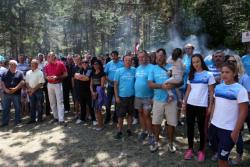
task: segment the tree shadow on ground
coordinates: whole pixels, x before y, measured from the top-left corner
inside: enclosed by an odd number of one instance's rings
[[[150,153],[148,144],[143,144],[138,141],[137,133],[139,130],[138,126],[134,126],[134,136],[128,137],[125,132],[123,139],[119,141],[114,140],[116,129],[115,125],[107,125],[104,130],[99,132],[95,131],[90,123],[77,125],[74,123],[73,114],[67,114],[68,126],[64,127],[50,123],[50,119],[46,119],[43,123],[35,125],[30,125],[24,124],[19,127],[8,126],[10,127],[0,129],[0,141],[1,145],[0,152],[0,166],[133,166],[138,167],[145,166],[175,166],[179,167],[183,166],[188,167],[202,166],[206,167],[211,166],[216,166],[217,164],[209,159],[212,154],[207,148],[207,160],[203,163],[199,163],[195,160],[187,161],[183,160],[183,153],[187,147],[187,140],[185,136],[185,127],[177,127],[176,140],[177,149],[176,153],[171,153],[167,151],[166,146],[167,142],[165,137],[166,133],[162,132],[162,147],[157,153]],[[241,166],[250,166],[250,156],[248,151],[245,152]],[[249,148],[250,144],[246,144],[245,148]],[[249,140],[249,136],[245,135],[248,138],[245,140]],[[195,145],[196,149],[198,146],[196,143]],[[234,152],[232,156],[236,156]],[[125,125],[124,132],[126,129]]]

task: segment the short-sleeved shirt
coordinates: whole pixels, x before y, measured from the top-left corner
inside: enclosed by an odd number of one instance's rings
[[[250,76],[249,76],[246,74],[245,74],[241,76],[239,80],[239,83],[246,89],[249,94],[250,92]],[[250,105],[250,100],[249,103]]]
[[[215,80],[211,72],[205,71],[201,71],[203,72],[195,72],[194,77],[192,80],[188,80],[187,83],[188,84],[191,86],[191,90],[188,98],[187,103],[196,106],[207,107],[208,105],[208,97],[209,85],[215,84]]]
[[[10,88],[15,88],[20,82],[24,80],[24,77],[23,72],[22,72],[18,70],[17,69],[15,73],[13,73],[9,70],[5,72],[4,72],[2,76],[2,81],[5,85],[5,87],[9,89]],[[21,94],[21,89],[19,89],[19,90],[14,93],[14,94],[18,95]]]
[[[75,90],[82,92],[84,95],[85,91],[88,95],[90,92],[90,79],[91,71],[93,71],[89,68],[85,69],[81,68],[79,68],[77,72],[76,70],[75,73],[80,73],[78,74],[84,75],[90,78],[89,79],[88,81],[79,81],[81,80],[74,79],[74,82]]]
[[[114,81],[115,74],[116,70],[124,66],[122,61],[119,60],[119,61],[115,63],[113,60],[111,61],[105,65],[105,67],[104,71],[106,74],[109,80]],[[113,83],[109,83],[109,86],[113,86]]]
[[[246,92],[250,92],[250,76],[249,76],[246,74],[245,74],[241,76],[239,80],[239,83],[248,91]]]
[[[0,81],[1,79],[1,78],[4,72],[8,71],[6,70],[9,70],[4,67],[0,67]],[[1,83],[0,85],[0,91],[2,88]]]
[[[81,67],[77,66],[79,65],[74,65],[74,66],[72,70],[72,77],[74,78],[74,76],[76,73],[80,73]],[[77,83],[81,82],[79,80],[75,79],[73,79],[74,83],[74,88],[77,89],[78,89],[78,85],[80,85]],[[91,71],[90,70],[90,72],[91,72]],[[90,77],[90,74],[89,75]]]
[[[244,55],[241,59],[244,67],[248,76],[250,76],[250,55],[248,54],[246,55]]]
[[[154,66],[155,65],[149,64],[145,65],[141,65],[136,69],[135,78],[135,86],[134,84],[135,90],[135,97],[144,98],[151,98],[153,95],[153,91],[148,85],[148,77],[150,73]]]
[[[232,131],[235,127],[239,114],[239,106],[237,106],[241,103],[248,102],[248,95],[246,90],[241,84],[237,83],[226,85],[225,83],[221,83],[215,87],[215,91],[214,95],[215,99],[215,106],[212,120],[211,121],[212,124],[219,128]]]
[[[158,65],[155,65],[152,70],[150,74],[149,73],[148,81],[151,81],[157,84],[163,84],[168,78],[169,80],[169,77],[167,73],[167,71],[166,71]],[[167,91],[164,89],[154,89],[154,94],[153,99],[159,102],[163,102],[165,103],[167,101],[168,97]],[[166,69],[168,69],[168,65],[167,65],[163,67]]]
[[[118,83],[118,93],[120,97],[129,97],[134,96],[134,89],[135,77],[135,73],[136,69],[133,67],[128,68],[122,67],[117,70],[115,74],[114,81],[117,81]]]
[[[25,76],[26,74],[26,73],[29,69],[30,71],[30,68],[28,64],[27,63],[23,63],[23,64],[18,63],[17,68],[17,70],[22,71]]]
[[[213,75],[215,79],[218,78],[222,77],[221,76],[221,71],[213,64],[209,66],[208,67],[209,71],[212,72]]]
[[[91,74],[92,84],[93,88],[92,86],[93,90],[93,91],[97,92],[96,91],[97,86],[101,86],[101,78],[106,75],[105,74],[104,72],[99,72],[97,75],[94,70],[93,72],[92,70]]]
[[[54,62],[56,63],[50,63],[46,65],[44,69],[44,73],[48,76],[60,76],[64,74],[66,72],[67,72],[66,66],[65,66],[63,62],[59,61]],[[48,80],[49,83],[58,83],[63,81],[61,80],[55,80],[57,81],[52,80]]]
[[[38,84],[42,84],[45,83],[43,72],[39,69],[38,69],[34,70],[35,71],[29,70],[26,74],[26,76],[25,80],[31,88],[35,88]]]

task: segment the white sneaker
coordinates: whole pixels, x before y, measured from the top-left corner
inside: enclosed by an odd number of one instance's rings
[[[69,113],[69,111],[65,110],[64,114],[65,113]]]
[[[139,122],[138,121],[136,118],[133,118],[133,120],[132,124],[135,125]]]
[[[176,147],[172,144],[168,144],[167,147],[168,151],[171,151],[169,152],[174,153],[176,151]]]
[[[98,124],[97,121],[93,121],[93,126],[96,126]]]
[[[74,123],[79,124],[83,122],[83,121],[79,119],[76,119],[78,120]]]
[[[152,152],[152,153],[157,151],[159,147],[158,144],[159,143],[155,141],[151,143],[149,147],[151,152]]]

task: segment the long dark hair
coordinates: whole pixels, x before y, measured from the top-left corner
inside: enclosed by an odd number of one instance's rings
[[[239,78],[238,75],[237,66],[233,63],[229,62],[225,62],[222,66],[222,68],[225,67],[229,68],[232,72],[236,74],[234,78],[234,81],[237,82],[238,82]]]
[[[175,48],[173,51],[172,56],[172,60],[175,61],[179,58],[182,58],[182,49],[178,48]]]
[[[103,65],[101,60],[98,59],[93,61],[92,70],[95,71],[94,67],[93,67],[95,63],[98,63],[99,64],[100,72],[103,72],[104,70]]]
[[[195,57],[199,58],[201,62],[201,66],[203,70],[207,70],[208,72],[208,68],[204,61],[204,60],[201,54],[196,54],[192,55],[191,59],[191,63],[189,75],[189,80],[195,79],[194,78],[194,74],[196,71],[194,67],[193,66],[193,62],[192,61],[194,57]]]

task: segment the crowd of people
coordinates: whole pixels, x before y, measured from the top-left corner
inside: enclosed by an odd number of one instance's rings
[[[250,48],[244,57],[235,54],[227,55],[221,50],[215,51],[211,59],[200,54],[194,53],[195,47],[191,44],[185,44],[184,49],[176,48],[172,51],[172,55],[167,56],[165,49],[161,48],[152,53],[142,50],[135,55],[130,52],[121,57],[117,51],[113,51],[105,58],[92,56],[88,54],[83,56],[76,54],[59,59],[53,51],[46,55],[41,54],[27,61],[23,54],[18,55],[18,61],[10,59],[0,63],[2,118],[2,127],[8,126],[10,111],[12,102],[15,110],[15,125],[21,124],[22,112],[28,112],[30,116],[29,124],[43,121],[45,112],[46,116],[53,115],[53,122],[63,126],[67,126],[64,116],[68,111],[75,112],[75,124],[82,124],[89,120],[93,123],[94,129],[101,132],[111,121],[117,125],[117,133],[113,136],[117,140],[122,139],[124,135],[130,136],[134,133],[132,129],[133,124],[138,120],[141,130],[138,139],[142,142],[147,140],[151,152],[156,152],[159,148],[159,137],[164,122],[168,143],[167,147],[170,152],[176,152],[176,147],[174,143],[175,130],[180,120],[181,113],[185,115],[187,130],[188,148],[183,156],[185,160],[191,160],[197,151],[197,161],[201,162],[205,161],[206,144],[214,153],[212,160],[218,161],[220,167],[240,163],[243,153],[243,143],[242,131],[246,121],[250,134],[250,115],[248,110],[250,93]],[[196,122],[199,133],[199,150],[194,152],[194,135]],[[235,144],[237,155],[236,159],[229,159],[230,153]],[[127,127],[124,133],[124,118],[127,118]],[[70,106],[70,92],[72,95],[73,107]],[[114,110],[110,109],[114,104]]]

